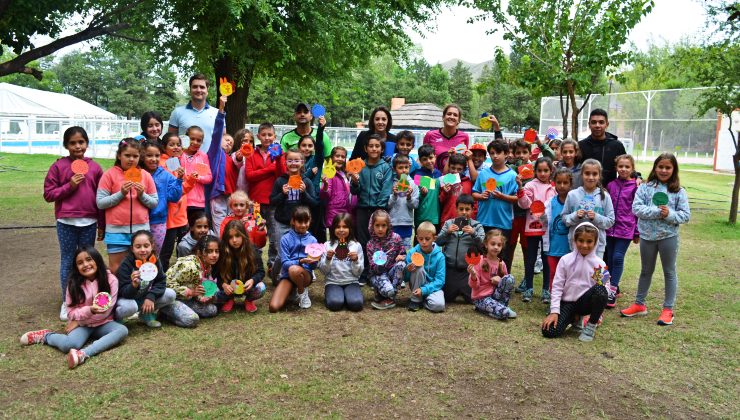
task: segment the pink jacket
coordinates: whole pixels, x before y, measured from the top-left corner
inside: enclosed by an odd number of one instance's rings
[[[478,264],[474,266],[475,275],[469,275],[469,285],[471,288],[471,297],[475,300],[482,299],[492,295],[495,287],[492,283],[491,279],[495,276],[503,277],[508,274],[505,264],[501,264],[501,260],[492,261],[485,256],[481,256],[481,260]],[[484,263],[487,265],[488,269],[484,271]]]
[[[208,169],[207,175],[200,175],[197,179],[194,186],[187,194],[187,205],[191,207],[196,207],[205,208],[205,191],[204,186],[211,183],[213,177],[210,168],[208,156],[203,152],[199,150],[194,155],[188,156],[184,152],[180,157],[180,163],[184,168],[187,175],[192,174],[195,170],[196,163],[204,163]]]
[[[340,213],[344,212],[352,214],[357,204],[357,196],[350,193],[350,187],[349,182],[344,173],[337,172],[336,176],[325,181],[320,192],[320,200],[325,203],[326,207],[325,214],[325,227],[329,228],[335,216]]]
[[[531,210],[527,211],[524,236],[543,236],[547,229],[547,224],[542,222],[541,217],[544,213],[544,205],[550,201],[552,197],[556,195],[555,188],[549,183],[544,183],[536,178],[526,184],[518,191],[518,205],[523,209],[530,209],[533,202],[540,201],[543,205],[542,213],[534,215]]]
[[[68,290],[66,293],[66,303],[68,310],[68,319],[71,321],[77,321],[81,326],[90,327],[96,327],[107,323],[113,320],[113,315],[117,300],[118,286],[118,279],[109,271],[107,271],[110,288],[111,302],[108,310],[102,313],[94,314],[90,311],[95,296],[98,292],[98,281],[85,281],[82,286],[85,295],[85,299],[83,303],[76,306],[71,306],[71,297]]]

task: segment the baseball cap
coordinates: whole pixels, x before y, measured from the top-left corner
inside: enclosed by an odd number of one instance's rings
[[[473,151],[476,150],[480,150],[484,152],[486,152],[486,148],[483,144],[479,143],[473,143],[469,148],[469,150]]]
[[[303,102],[299,102],[295,107],[295,111],[293,112],[297,112],[302,109],[306,109],[305,110],[310,112],[310,108],[307,103]]]

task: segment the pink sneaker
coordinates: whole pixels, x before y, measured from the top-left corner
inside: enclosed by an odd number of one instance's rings
[[[43,344],[45,335],[52,332],[52,330],[44,329],[45,330],[31,331],[24,334],[20,337],[20,342],[22,345]]]
[[[253,301],[251,301],[245,300],[244,305],[246,312],[251,313],[252,313],[256,312],[258,308],[257,307]]]
[[[75,349],[71,349],[66,357],[69,369],[72,369],[84,363],[88,357],[82,350]]]

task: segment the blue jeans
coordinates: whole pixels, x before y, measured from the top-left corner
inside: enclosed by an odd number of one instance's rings
[[[619,286],[624,267],[624,259],[631,241],[631,239],[626,239],[607,236],[606,255],[606,264],[611,275],[610,284],[615,287]]]
[[[128,334],[128,330],[123,324],[112,321],[97,327],[88,327],[80,326],[71,331],[69,334],[50,333],[45,336],[45,344],[55,347],[65,353],[69,352],[70,349],[80,349],[87,341],[91,337],[96,340],[82,350],[88,357],[92,357],[118,344],[125,339]]]
[[[64,303],[67,284],[71,271],[74,266],[74,254],[78,248],[86,246],[94,246],[96,237],[97,227],[97,223],[80,227],[57,222],[57,232],[60,249],[60,281],[62,301]]]
[[[636,303],[644,305],[647,297],[648,291],[650,287],[658,255],[660,256],[665,282],[665,295],[663,307],[668,309],[672,309],[675,303],[678,282],[676,270],[676,262],[678,250],[678,235],[672,237],[656,241],[640,240],[640,254],[642,267],[638,283],[638,288],[636,296]]]
[[[350,283],[352,284],[345,285],[327,284],[325,288],[325,304],[328,309],[332,311],[338,311],[345,307],[350,311],[357,312],[362,310],[364,301],[364,297],[358,283]]]

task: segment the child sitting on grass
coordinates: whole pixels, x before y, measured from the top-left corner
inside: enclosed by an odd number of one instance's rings
[[[469,264],[467,268],[469,275],[469,286],[472,292],[472,301],[476,310],[494,318],[502,320],[518,317],[516,313],[508,306],[509,300],[514,284],[514,278],[507,271],[501,256],[505,243],[505,238],[500,230],[492,229],[486,234],[484,242],[485,248],[485,253],[477,264]]]
[[[422,222],[416,230],[417,245],[412,248],[407,255],[404,275],[412,293],[408,307],[409,311],[418,311],[423,306],[431,312],[443,312],[445,308],[444,294],[442,290],[444,286],[446,273],[444,255],[439,247],[434,243],[436,236],[436,229],[431,222]],[[420,254],[424,261],[416,261],[419,257],[413,254]]]

